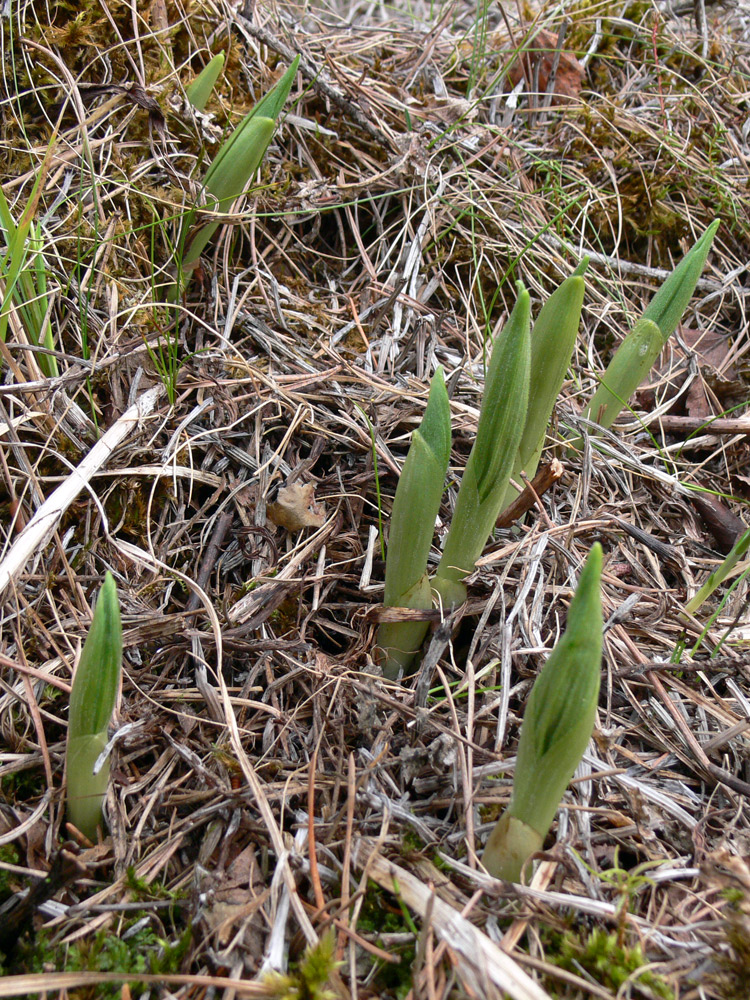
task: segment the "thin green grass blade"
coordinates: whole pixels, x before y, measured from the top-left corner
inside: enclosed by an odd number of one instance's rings
[[[691,617],[711,595],[730,575],[738,563],[747,553],[750,548],[750,529],[743,533],[718,568],[711,573],[703,585],[685,607],[684,614]]]

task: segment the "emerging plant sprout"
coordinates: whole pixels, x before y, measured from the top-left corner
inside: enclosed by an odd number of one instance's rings
[[[208,199],[207,209],[216,212],[227,211],[235,200],[243,193],[262,161],[294,81],[299,63],[298,55],[278,82],[252,109],[219,149],[206,174],[203,187]],[[208,223],[193,231],[198,209],[194,208],[183,215],[178,258],[179,272],[189,272],[196,264],[202,252],[221,224],[217,221]],[[198,95],[199,101],[205,90],[202,80]]]
[[[225,58],[224,52],[218,52],[204,68],[186,88],[186,95],[191,104],[199,111],[203,112],[212,93],[215,85],[223,69]]]
[[[471,573],[491,533],[501,510],[526,421],[529,393],[530,339],[530,296],[518,281],[518,296],[515,307],[494,346],[486,377],[477,433],[461,482],[450,528],[433,584],[444,604],[450,608],[465,600],[466,590],[463,579]]]
[[[392,512],[386,564],[384,603],[387,607],[414,609],[428,609],[432,607],[431,587],[427,572],[427,563],[444,486],[451,448],[450,409],[442,368],[438,367],[433,377],[427,405],[420,427],[413,433],[410,448],[399,479]],[[398,676],[399,669],[408,665],[413,659],[425,635],[426,622],[407,622],[382,623],[378,633],[378,644],[384,664],[384,675],[392,679]]]
[[[502,510],[508,505],[510,473],[534,475],[542,449],[546,428],[571,358],[580,319],[584,290],[582,275],[586,262],[554,292],[541,311],[530,334],[530,297],[519,281],[516,305],[494,344],[486,377],[477,435],[463,475],[450,528],[439,567],[431,582],[425,574],[450,451],[450,412],[442,376],[434,378],[423,426],[415,433],[398,487],[391,517],[384,600],[385,606],[412,609],[430,609],[434,589],[445,607],[453,607],[466,599],[465,577],[472,572]],[[378,633],[379,654],[386,676],[393,679],[409,668],[429,628],[425,621],[403,621],[383,624]]]
[[[664,282],[645,311],[641,319],[627,335],[613,357],[601,380],[601,383],[583,415],[605,427],[610,426],[651,369],[679,322],[692,297],[720,222],[715,220]]]
[[[102,818],[102,807],[109,781],[110,763],[108,757],[96,774],[95,765],[108,742],[108,729],[115,703],[120,680],[122,653],[122,631],[116,584],[108,571],[100,590],[91,626],[74,677],[70,700],[66,760],[67,812],[70,822],[88,838],[93,841]]]
[[[512,475],[514,481],[519,482],[522,473],[532,480],[537,470],[551,416],[571,360],[578,332],[585,288],[583,275],[590,261],[586,257],[574,274],[565,280],[544,304],[532,328],[530,347],[529,397],[526,419]],[[513,501],[515,493],[512,484],[506,492],[502,511]]]
[[[527,704],[522,725],[510,804],[489,837],[482,860],[490,875],[512,881],[518,881],[524,864],[533,853],[541,849],[565,791],[591,738],[598,702],[602,646],[602,616],[600,586],[603,548],[596,542],[589,554],[569,609],[567,627],[535,682]]]

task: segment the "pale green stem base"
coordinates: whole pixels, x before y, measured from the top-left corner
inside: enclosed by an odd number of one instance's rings
[[[66,800],[68,820],[92,842],[96,842],[97,826],[103,826],[102,809],[109,782],[110,772],[110,758],[106,762],[97,775],[93,774],[95,762],[106,746],[107,740],[107,731],[98,734],[82,736],[68,740],[66,763],[67,796]]]
[[[492,876],[512,882],[520,882],[522,869],[530,856],[542,848],[544,838],[535,830],[506,811],[498,822],[490,835],[482,857],[482,864]]]

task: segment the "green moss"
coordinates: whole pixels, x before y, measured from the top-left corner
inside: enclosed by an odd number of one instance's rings
[[[40,932],[31,943],[20,946],[14,972],[41,973],[52,968],[58,971],[77,972],[83,971],[100,972],[168,974],[177,971],[190,943],[190,927],[173,944],[159,938],[151,926],[139,929],[129,937],[124,936],[127,928],[135,925],[145,914],[137,914],[116,934],[110,929],[100,931],[96,936],[82,940],[68,947],[55,941],[44,931]],[[71,1000],[115,1000],[122,995],[122,984],[100,985],[70,991]]]
[[[368,935],[399,934],[413,933],[413,926],[407,924],[403,911],[394,900],[393,895],[385,892],[375,883],[370,880],[358,923],[358,929]],[[406,996],[412,987],[412,966],[416,952],[416,937],[406,944],[394,944],[389,942],[387,950],[392,954],[401,956],[399,964],[384,963],[380,965],[371,984],[377,995],[392,995],[400,998]]]
[[[293,964],[289,974],[272,973],[265,976],[263,981],[277,1000],[335,1000],[338,994],[328,989],[326,985],[340,963],[336,962],[334,957],[336,944],[335,935],[330,931],[322,937],[316,946],[308,948],[299,962]]]
[[[546,960],[580,976],[583,972],[599,985],[617,992],[628,983],[636,985],[641,995],[658,1000],[674,1000],[675,993],[665,978],[648,969],[648,961],[640,945],[631,945],[618,943],[618,933],[597,929],[581,936],[570,930],[562,934],[553,931],[545,956]]]
[[[6,899],[14,889],[14,882],[13,875],[5,869],[0,867],[0,902]],[[0,862],[12,865],[17,865],[21,862],[17,849],[11,844],[0,846]]]

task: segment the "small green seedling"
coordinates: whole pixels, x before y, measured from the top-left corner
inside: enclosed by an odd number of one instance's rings
[[[584,417],[609,428],[651,369],[679,322],[692,297],[720,222],[715,220],[664,282],[639,320],[620,345],[603,376],[599,387],[585,411]],[[574,446],[580,446],[580,439]]]
[[[386,565],[384,606],[413,609],[430,609],[432,605],[431,587],[427,572],[427,564],[445,481],[451,448],[450,407],[442,370],[438,367],[432,380],[427,406],[420,427],[413,433],[409,451],[399,479],[392,511]],[[423,641],[427,626],[423,621],[382,623],[378,633],[379,656],[383,662],[385,676],[395,680],[400,670],[410,664]]]
[[[203,208],[213,212],[226,212],[244,191],[261,164],[294,81],[299,63],[299,55],[275,85],[252,109],[220,148],[206,174],[203,186],[207,202]],[[201,253],[222,223],[218,220],[195,228],[198,210],[196,206],[183,215],[177,258],[179,276],[189,274],[197,263]]]
[[[122,628],[116,586],[109,571],[100,590],[91,626],[74,677],[70,700],[66,760],[67,808],[68,820],[90,840],[96,839],[96,830],[102,819],[102,807],[109,781],[110,762],[109,757],[95,774],[95,766],[108,741],[108,730],[120,682],[122,654]]]
[[[524,865],[533,853],[540,850],[567,787],[591,738],[598,702],[602,648],[602,615],[600,586],[603,548],[596,542],[589,555],[569,609],[567,627],[536,680],[527,704],[522,725],[510,804],[490,835],[481,861],[492,876],[518,882]]]
[[[203,112],[223,69],[225,58],[224,52],[218,52],[209,62],[186,89],[185,93],[192,106],[197,110]]]

